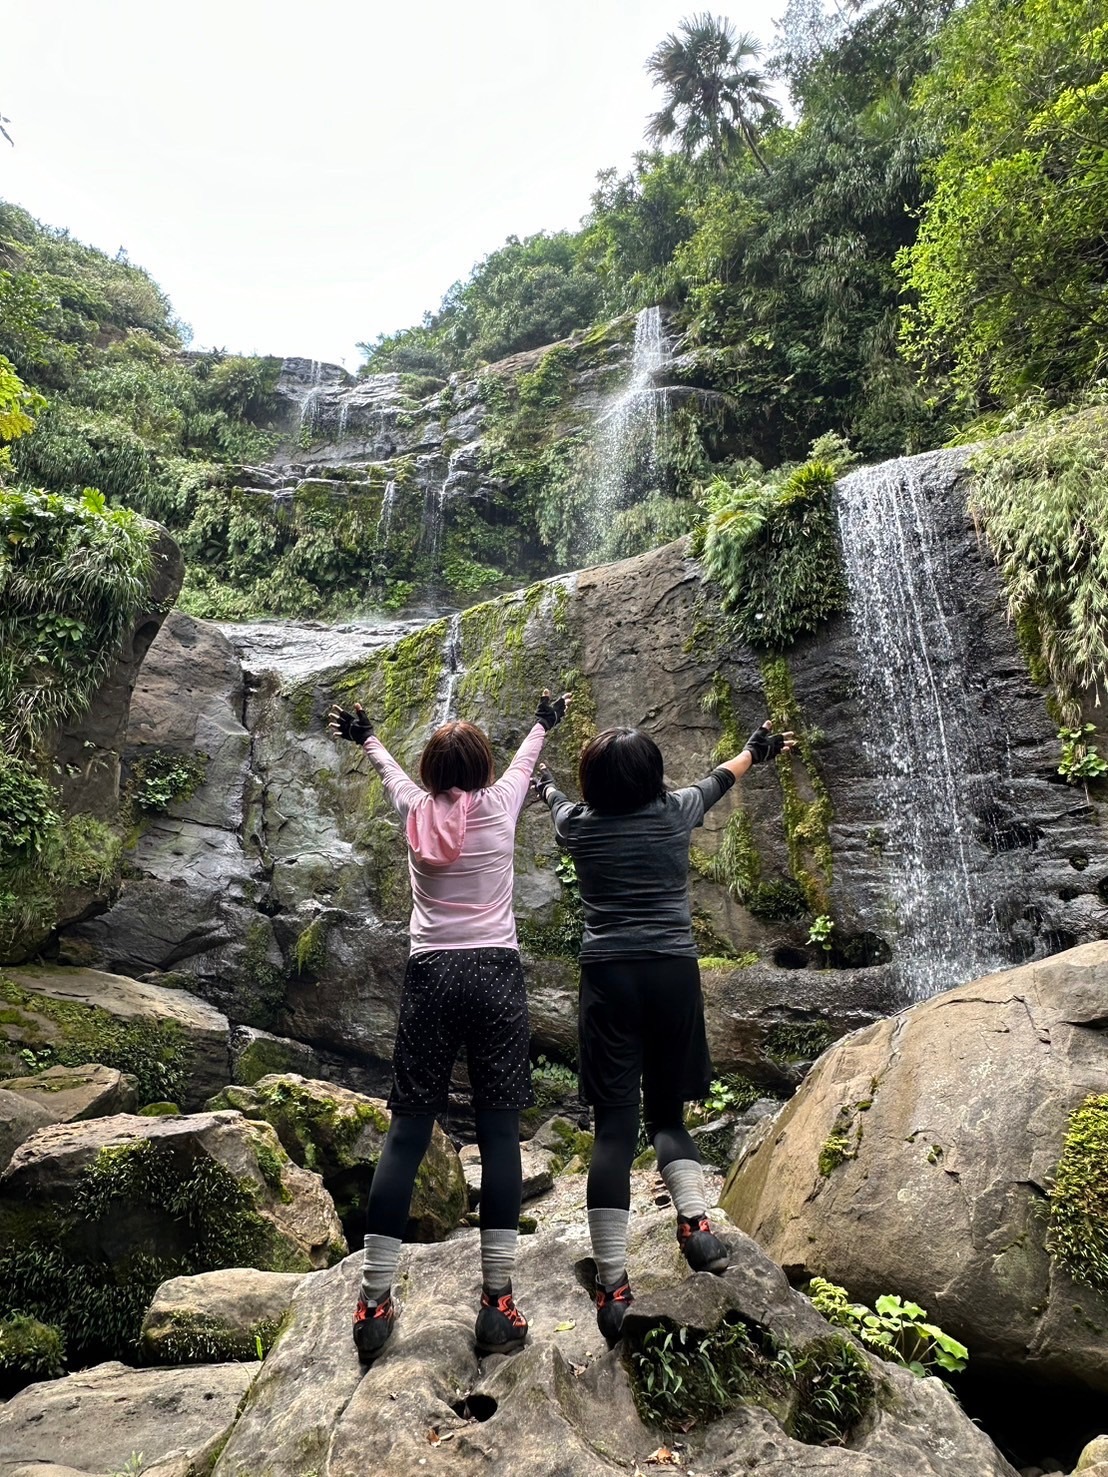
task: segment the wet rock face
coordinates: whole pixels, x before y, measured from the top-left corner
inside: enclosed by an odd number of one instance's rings
[[[327,736],[323,718],[330,702],[364,699],[389,747],[413,771],[429,731],[449,712],[485,724],[501,766],[524,734],[540,687],[572,682],[576,709],[549,740],[544,758],[572,792],[579,742],[591,726],[640,725],[659,741],[673,786],[706,774],[720,741],[737,748],[767,712],[763,670],[754,652],[728,644],[716,600],[682,541],[617,564],[590,569],[417,628],[403,622],[394,631],[364,623],[214,629],[175,613],[147,657],[128,743],[130,761],[156,747],[209,755],[203,784],[146,821],[117,904],[107,915],[66,930],[62,957],[147,976],[176,976],[239,1022],[306,1043],[317,1055],[311,1072],[376,1096],[385,1093],[407,942],[408,890],[404,843],[363,755]],[[836,924],[831,952],[809,942],[810,917],[752,913],[727,886],[696,872],[690,887],[702,954],[758,953],[756,970],[714,970],[705,977],[710,1037],[718,1066],[784,1089],[800,1074],[778,1070],[767,1033],[798,1026],[839,1036],[903,1005],[888,879],[889,848],[867,715],[860,702],[857,640],[844,618],[790,650],[787,664],[801,726],[816,734],[812,760],[833,805],[827,907]],[[971,869],[994,901],[996,942],[1015,959],[1098,937],[1107,929],[1108,846],[1085,794],[1057,782],[1054,728],[1017,650],[992,562],[964,515],[957,457],[912,459],[949,551],[949,587],[981,716],[973,796],[990,794],[967,850]],[[535,806],[524,811],[518,835],[516,907],[532,969],[534,1050],[569,1065],[575,1056],[576,974],[572,958],[572,899],[557,874],[549,817]],[[781,777],[766,765],[751,772],[709,815],[693,841],[714,854],[737,807],[746,811],[764,882],[778,886],[791,869]],[[810,800],[810,775],[794,760],[791,781],[801,801]],[[728,711],[707,712],[704,697],[722,684]]]
[[[948,991],[848,1038],[827,1052],[783,1111],[760,1130],[731,1173],[722,1201],[734,1219],[797,1279],[818,1272],[867,1302],[888,1291],[917,1300],[942,1327],[969,1345],[973,1362],[1018,1365],[1025,1376],[1108,1389],[1108,1359],[1103,1336],[1105,1305],[1102,1295],[1075,1279],[1047,1252],[1046,1194],[1054,1179],[1070,1117],[1089,1094],[1108,1092],[1108,1059],[1103,1030],[1108,1008],[1108,943],[1099,942]]]

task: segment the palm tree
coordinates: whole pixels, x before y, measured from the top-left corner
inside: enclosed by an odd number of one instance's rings
[[[691,157],[704,150],[712,155],[719,169],[724,169],[727,153],[741,137],[764,172],[770,172],[756,140],[755,126],[776,110],[763,73],[750,63],[758,61],[761,46],[749,33],[736,34],[730,21],[704,13],[682,21],[679,32],[669,34],[648,59],[646,67],[654,82],[669,94],[665,107],[649,119],[646,134],[653,142],[676,136],[681,152]]]

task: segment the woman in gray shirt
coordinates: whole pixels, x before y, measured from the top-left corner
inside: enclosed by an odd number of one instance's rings
[[[579,779],[583,801],[575,804],[559,791],[548,770],[540,766],[533,784],[553,815],[557,842],[574,859],[584,908],[579,1015],[579,1073],[582,1098],[594,1108],[595,1141],[587,1185],[589,1228],[598,1274],[596,1294],[598,1326],[610,1345],[618,1341],[626,1308],[633,1299],[625,1269],[631,1168],[638,1136],[640,1095],[647,1132],[678,1215],[677,1238],[693,1271],[724,1272],[729,1250],[713,1233],[708,1219],[702,1163],[684,1124],[684,1103],[707,1095],[712,1077],[688,893],[690,833],[747,769],[793,746],[793,734],[774,735],[768,722],[753,734],[742,752],[693,785],[668,793],[663,784],[663,758],[652,738],[637,729],[609,729],[592,740],[580,754]]]

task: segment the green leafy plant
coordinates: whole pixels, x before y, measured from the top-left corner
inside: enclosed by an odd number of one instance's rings
[[[738,1111],[749,1106],[764,1094],[762,1089],[747,1078],[738,1073],[715,1079],[711,1082],[709,1094],[704,1100],[704,1107],[712,1117],[728,1111]]]
[[[873,1405],[876,1387],[866,1358],[837,1335],[813,1341],[797,1349],[737,1315],[728,1313],[714,1330],[701,1331],[663,1321],[652,1326],[630,1346],[632,1390],[642,1418],[672,1430],[688,1430],[691,1426],[716,1419],[743,1401],[767,1408],[794,1438],[812,1444],[843,1444]]]
[[[58,1378],[63,1372],[65,1361],[65,1342],[60,1330],[52,1324],[46,1324],[17,1311],[9,1317],[0,1318],[0,1395],[11,1395],[25,1385],[37,1380]]]
[[[935,1372],[958,1373],[966,1367],[969,1355],[966,1346],[929,1321],[925,1310],[914,1302],[889,1293],[878,1297],[873,1310],[864,1304],[851,1302],[845,1288],[817,1276],[809,1284],[808,1293],[814,1306],[829,1322],[845,1328],[879,1356],[901,1364],[921,1377]]]
[[[1085,723],[1079,726],[1060,729],[1057,735],[1063,746],[1058,771],[1070,784],[1101,779],[1108,771],[1108,762],[1100,754],[1092,736],[1097,732],[1095,724]]]
[[[836,925],[828,914],[820,914],[815,917],[810,925],[806,941],[809,945],[818,946],[823,952],[826,959],[830,954],[833,944],[832,936]]]
[[[165,750],[154,750],[143,754],[134,762],[131,771],[131,799],[139,810],[152,813],[167,810],[175,801],[188,799],[204,781],[208,755],[187,753]]]

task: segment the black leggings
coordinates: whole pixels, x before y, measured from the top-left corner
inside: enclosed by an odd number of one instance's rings
[[[639,1111],[637,1106],[608,1107],[599,1104],[594,1107],[595,1140],[587,1184],[587,1207],[592,1208],[630,1209],[630,1172],[638,1139]],[[659,1171],[675,1159],[700,1159],[695,1143],[684,1126],[684,1105],[682,1099],[662,1098],[656,1093],[644,1094],[643,1113],[647,1136],[655,1149]]]
[[[367,1212],[367,1233],[402,1238],[409,1217],[411,1200],[416,1176],[431,1139],[435,1115],[394,1113],[370,1189]],[[478,1109],[475,1113],[476,1131],[482,1166],[480,1221],[482,1229],[517,1229],[522,1197],[522,1180],[519,1134],[519,1112],[513,1109]]]

